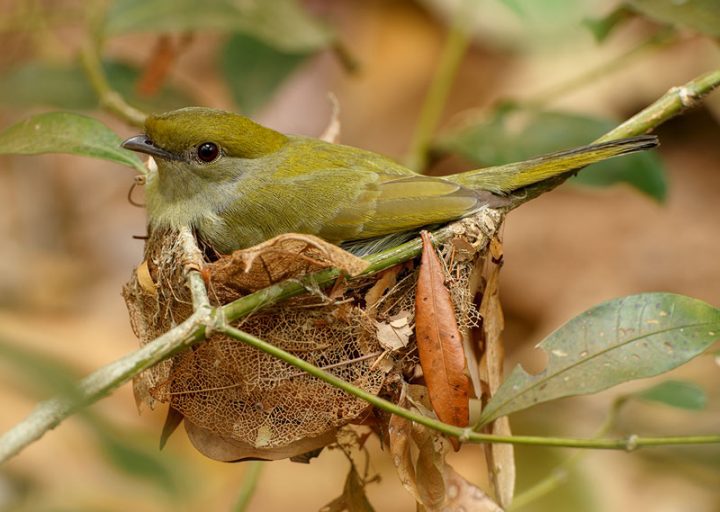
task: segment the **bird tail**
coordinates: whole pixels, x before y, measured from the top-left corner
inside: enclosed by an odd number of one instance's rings
[[[474,189],[486,190],[498,194],[505,194],[535,183],[560,175],[575,172],[588,165],[607,159],[656,147],[658,143],[657,136],[643,135],[579,147],[569,150],[552,153],[521,162],[474,170],[448,176],[444,178],[459,184]]]

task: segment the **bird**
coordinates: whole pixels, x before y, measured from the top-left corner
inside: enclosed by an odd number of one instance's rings
[[[309,137],[285,134],[262,125],[240,114],[202,107],[188,107],[146,117],[144,133],[129,138],[122,143],[123,148],[150,155],[158,165],[156,171],[149,173],[146,183],[146,205],[150,229],[192,227],[205,243],[222,255],[250,247],[284,233],[297,233],[314,235],[334,244],[344,244],[360,253],[379,247],[377,240],[391,240],[399,234],[416,232],[423,227],[444,224],[473,214],[487,207],[501,207],[509,204],[509,195],[541,181],[573,173],[590,164],[614,157],[652,148],[658,145],[657,137],[649,135],[624,138],[544,155],[521,162],[482,169],[476,169],[440,177],[419,174],[385,156],[366,150]]]

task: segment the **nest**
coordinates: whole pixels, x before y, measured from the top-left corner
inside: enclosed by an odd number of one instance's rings
[[[295,457],[335,442],[338,430],[351,423],[377,424],[381,419],[367,403],[253,347],[215,332],[208,339],[141,373],[133,382],[137,404],[154,408],[160,401],[181,415],[191,441],[205,456],[231,462],[250,458],[270,460]],[[370,277],[342,278],[329,290],[308,285],[308,293],[269,308],[262,309],[236,322],[235,326],[373,394],[397,401],[401,383],[417,380],[419,372],[413,332],[416,262],[408,261]],[[281,280],[297,278],[327,267],[343,268],[347,274],[360,274],[366,262],[320,240],[306,235],[284,235],[259,246],[211,261],[207,256],[197,263],[205,277],[212,306],[220,306]],[[191,255],[176,233],[164,230],[151,233],[145,247],[145,258],[123,290],[133,329],[143,345],[168,331],[193,314],[193,307],[184,272],[185,265],[201,253],[195,248]],[[473,217],[464,219],[445,228],[451,235],[438,246],[461,329],[465,333],[482,321],[473,300],[483,281],[476,270],[501,223],[503,214],[488,208]]]

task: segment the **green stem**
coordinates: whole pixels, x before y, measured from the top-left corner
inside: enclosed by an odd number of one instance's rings
[[[720,85],[720,69],[716,69],[688,82],[682,86],[672,88],[658,100],[598,139],[594,142],[602,142],[647,133],[673,117],[682,113],[688,109],[697,106],[704,97]]]
[[[551,471],[550,475],[536,484],[515,497],[508,508],[508,512],[514,511],[520,509],[552,492],[566,482],[570,473],[574,470],[588,452],[577,452],[564,461]],[[623,405],[627,402],[627,395],[623,395],[615,399],[605,420],[594,436],[595,439],[603,437],[611,430]]]
[[[363,400],[380,409],[448,435],[456,437],[465,442],[476,443],[499,443],[600,449],[618,449],[631,451],[639,447],[696,444],[720,444],[720,435],[661,437],[645,438],[631,435],[626,439],[584,439],[529,436],[504,436],[478,433],[469,428],[456,427],[409,410],[379,397],[341,379],[269,343],[238,329],[222,323],[214,327],[217,331],[273,356]]]
[[[250,461],[245,464],[246,471],[237,501],[233,509],[233,512],[245,512],[255,492],[260,475],[265,464],[260,461]]]
[[[133,126],[139,127],[143,127],[145,122],[146,114],[126,103],[122,96],[111,87],[108,81],[99,56],[93,44],[86,44],[80,54],[82,64],[91,86],[98,96],[100,104],[102,107],[122,120]]]
[[[411,142],[406,164],[408,168],[421,172],[426,165],[430,140],[438,124],[457,71],[468,46],[470,37],[467,25],[468,15],[474,2],[473,0],[464,0],[458,8],[440,58],[437,70],[425,99],[415,131]]]
[[[613,72],[624,67],[629,63],[648,52],[673,44],[677,39],[675,30],[667,29],[653,35],[639,45],[631,49],[612,60],[580,74],[562,83],[534,95],[528,100],[521,101],[523,106],[535,108],[539,108],[559,98],[565,97],[569,94],[587,85],[593,85]]]
[[[694,79],[681,86],[673,87],[659,99],[635,115],[595,141],[597,143],[640,135],[651,131],[670,119],[699,104],[704,97],[720,86],[720,69],[717,69]],[[511,210],[563,183],[570,175],[561,175],[524,188],[511,196]]]

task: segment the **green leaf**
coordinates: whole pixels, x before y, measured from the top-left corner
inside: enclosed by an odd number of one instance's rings
[[[318,49],[328,45],[332,39],[331,33],[327,28],[305,12],[296,0],[206,0],[200,4],[194,0],[117,0],[107,13],[106,32],[111,35],[134,32],[180,32],[208,30],[243,32],[254,36],[279,49],[290,51],[306,51]]]
[[[563,397],[597,392],[627,381],[657,375],[683,364],[701,353],[720,337],[720,310],[696,299],[668,293],[650,293],[615,299],[594,307],[571,320],[549,336],[538,345],[548,353],[547,368],[534,376],[517,366],[489,402],[481,416],[481,424],[539,403]]]
[[[652,19],[675,26],[686,27],[698,32],[715,37],[720,36],[720,2],[716,0],[626,0],[627,4],[644,15]]]
[[[0,102],[13,106],[27,106],[32,107],[40,105],[64,109],[81,110],[95,109],[98,105],[98,98],[88,81],[85,73],[79,64],[59,65],[40,62],[33,62],[5,74],[0,81]],[[109,82],[130,104],[142,110],[155,111],[164,111],[171,110],[194,103],[189,97],[171,86],[165,86],[156,94],[151,97],[140,97],[136,92],[136,84],[141,72],[136,68],[127,64],[115,61],[105,61],[103,66]]]
[[[583,19],[582,24],[591,32],[598,43],[603,42],[612,32],[616,28],[629,19],[633,17],[633,12],[625,6],[619,6],[605,16],[600,18],[587,18]]]
[[[524,160],[547,153],[588,144],[614,127],[615,123],[609,120],[563,112],[549,111],[526,111],[514,106],[505,105],[498,108],[488,121],[475,123],[440,138],[434,146],[438,151],[455,153],[479,166],[499,165]],[[570,181],[593,186],[607,186],[620,182],[626,183],[660,202],[665,200],[667,189],[664,170],[657,153],[643,152],[594,164],[581,172]]]
[[[287,77],[306,59],[308,53],[289,53],[278,50],[260,40],[244,34],[235,34],[227,43],[222,52],[222,69],[234,98],[243,113],[250,115],[268,101]]]
[[[646,401],[661,403],[672,407],[690,410],[701,410],[705,408],[706,404],[706,396],[704,390],[693,382],[673,380],[668,380],[645,390],[632,394],[631,397]]]
[[[176,478],[169,464],[159,457],[159,452],[150,453],[147,449],[139,447],[136,442],[131,442],[127,436],[120,437],[103,430],[96,430],[103,451],[109,460],[116,468],[130,476],[154,483],[170,495],[174,495],[178,490]]]
[[[0,154],[13,154],[28,155],[48,153],[65,153],[86,156],[108,160],[137,169],[141,174],[146,172],[143,164],[134,153],[120,147],[121,139],[101,122],[90,117],[72,113],[52,112],[37,115],[20,122],[0,132]]]
[[[44,397],[59,394],[72,399],[78,397],[77,381],[79,372],[72,368],[67,363],[30,349],[26,348],[22,342],[7,342],[3,340],[0,343],[0,361],[6,361],[13,372],[22,379],[24,385],[34,393]]]

